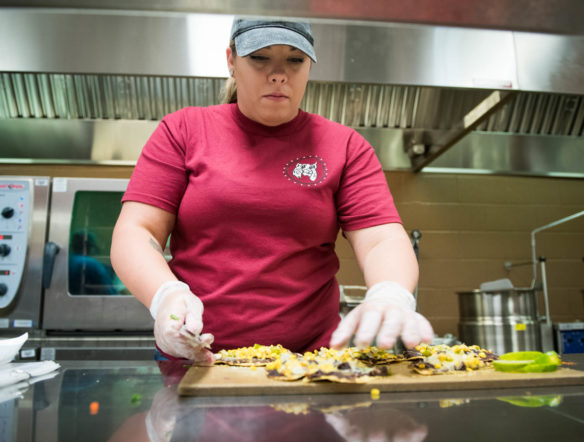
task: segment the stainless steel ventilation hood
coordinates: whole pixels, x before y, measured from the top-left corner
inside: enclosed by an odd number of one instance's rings
[[[451,24],[441,15],[434,21],[410,15],[411,25],[383,14],[378,21],[359,13],[355,2],[351,2],[356,20],[349,20],[329,2],[319,2],[319,11],[309,9],[314,2],[301,2],[295,10],[276,9],[284,2],[249,2],[249,13],[311,18],[318,57],[301,107],[357,129],[373,144],[386,170],[458,171],[584,177],[584,31],[577,20],[549,20],[546,30],[526,15],[516,31],[509,22],[497,29],[487,21],[472,24],[469,18]],[[167,11],[154,10],[158,2],[116,2],[125,5],[151,5],[150,11],[91,9],[95,2],[77,0],[75,9],[0,8],[0,157],[2,161],[78,161],[130,163],[136,160],[142,144],[164,114],[188,105],[210,105],[218,102],[218,92],[227,73],[224,57],[232,15],[218,14],[229,9],[208,10],[194,2],[169,1]],[[182,3],[200,6],[197,11],[182,7]],[[58,4],[38,1],[27,4]],[[228,1],[221,3],[233,6],[239,3]]]

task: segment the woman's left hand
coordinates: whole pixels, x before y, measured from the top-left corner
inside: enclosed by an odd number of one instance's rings
[[[331,348],[338,349],[348,344],[353,336],[355,345],[362,348],[372,344],[375,339],[377,347],[384,348],[392,348],[400,335],[405,346],[411,348],[421,342],[431,343],[434,335],[432,327],[426,318],[415,311],[415,303],[411,294],[397,283],[386,281],[373,286],[368,290],[365,300],[348,314],[341,322],[333,334],[330,344]]]

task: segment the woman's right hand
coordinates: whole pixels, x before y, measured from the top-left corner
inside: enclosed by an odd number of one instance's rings
[[[202,317],[203,313],[203,305],[200,299],[190,291],[180,289],[167,294],[156,315],[154,330],[155,339],[158,346],[162,351],[170,355],[198,362],[213,364],[214,359],[213,353],[205,347],[203,343],[197,345],[180,333],[183,326],[194,335],[199,335],[203,327]]]

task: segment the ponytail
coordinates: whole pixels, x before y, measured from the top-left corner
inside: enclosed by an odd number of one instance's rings
[[[237,88],[235,80],[230,76],[225,82],[222,88],[220,93],[221,103],[237,103]]]
[[[235,79],[231,75],[225,82],[221,89],[220,96],[221,103],[237,103],[237,87]],[[234,40],[231,40],[229,45],[232,51],[232,58],[237,56]]]

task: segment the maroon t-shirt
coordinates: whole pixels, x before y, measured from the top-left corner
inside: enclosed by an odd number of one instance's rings
[[[165,116],[146,144],[138,161],[123,200],[147,203],[177,215],[169,249],[173,257],[169,264],[178,279],[187,283],[204,304],[204,332],[215,335],[214,351],[258,344],[280,344],[294,351],[303,351],[326,346],[339,321],[339,293],[335,275],[340,265],[334,249],[339,227],[346,231],[401,221],[393,203],[381,166],[371,146],[354,130],[316,115],[300,111],[296,119],[276,127],[264,126],[245,117],[234,103],[203,108],[189,107]]]

